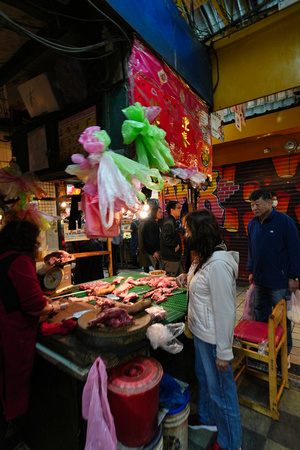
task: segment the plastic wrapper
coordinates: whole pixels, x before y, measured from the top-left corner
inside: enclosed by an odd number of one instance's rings
[[[183,349],[183,345],[176,337],[183,333],[185,327],[185,323],[180,323],[164,325],[159,323],[150,326],[147,330],[146,335],[150,342],[153,349],[157,349],[159,347],[170,353],[175,354],[179,353]]]
[[[50,227],[50,223],[60,219],[60,217],[51,215],[39,210],[36,202],[33,202],[33,199],[46,197],[47,193],[41,188],[39,181],[35,175],[30,172],[22,173],[17,164],[13,163],[10,166],[0,169],[0,194],[3,198],[4,202],[1,201],[1,207],[4,213],[5,221],[8,221],[16,219],[27,220],[36,224],[40,230],[46,231]]]
[[[247,290],[245,298],[245,302],[242,319],[245,320],[252,320],[252,321],[256,319],[255,314],[255,287],[254,283],[251,283],[250,288]]]
[[[11,211],[11,216],[16,216],[18,219],[27,220],[36,224],[41,230],[45,231],[50,227],[50,223],[60,219],[60,216],[54,216],[39,210],[36,203],[31,202],[27,203],[21,209],[19,204],[14,205],[13,209]]]
[[[5,202],[14,199],[18,199],[22,208],[26,202],[31,201],[33,196],[39,198],[45,197],[47,194],[41,187],[37,178],[33,173],[29,172],[23,174],[16,163],[11,164],[13,165],[0,169],[0,193],[4,198]]]
[[[174,178],[167,177],[163,178],[171,185],[175,185],[181,182],[180,180],[185,180],[189,179],[190,183],[193,188],[197,188],[200,185],[205,183],[207,178],[207,176],[201,172],[197,172],[197,168],[196,167],[188,168],[183,168],[173,167],[170,169],[170,173]]]
[[[287,317],[296,324],[300,324],[300,291],[298,290],[295,292],[291,293],[291,298],[287,302]]]
[[[117,440],[114,420],[110,410],[107,395],[107,375],[105,365],[100,357],[98,357],[89,372],[87,380],[83,390],[82,399],[82,415],[85,420],[87,420],[87,428],[85,450],[117,450]]]
[[[192,175],[189,179],[190,182],[192,187],[195,188],[197,188],[199,185],[204,184],[207,178],[208,177],[204,174],[200,172],[195,173],[197,174]]]
[[[262,342],[258,343],[258,353],[263,355],[267,355],[268,353],[268,339],[264,339]]]

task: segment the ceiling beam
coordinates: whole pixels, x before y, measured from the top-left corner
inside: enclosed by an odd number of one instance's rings
[[[225,3],[224,5],[224,0],[211,0],[211,2],[216,11],[222,20],[225,26],[229,24],[230,23],[229,19],[229,15],[226,10]],[[221,5],[218,4],[221,3]]]

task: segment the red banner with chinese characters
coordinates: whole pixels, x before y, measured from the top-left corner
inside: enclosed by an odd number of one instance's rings
[[[139,41],[135,40],[132,51],[129,64],[130,103],[140,102],[142,106],[161,106],[161,111],[154,123],[166,132],[166,140],[170,146],[171,153],[177,167],[193,169],[197,172],[201,172],[211,178],[212,170],[211,143],[211,135],[208,108],[201,100],[179,77],[175,75],[167,65],[161,62]]]

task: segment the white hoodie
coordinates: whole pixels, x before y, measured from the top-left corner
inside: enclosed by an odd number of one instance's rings
[[[191,332],[197,337],[205,342],[216,345],[218,358],[224,360],[229,360],[233,359],[232,345],[233,341],[233,332],[236,319],[236,280],[238,272],[239,253],[231,251],[216,251],[203,265],[193,277],[197,264],[195,263],[191,265],[188,275],[187,284],[189,291],[188,324]]]

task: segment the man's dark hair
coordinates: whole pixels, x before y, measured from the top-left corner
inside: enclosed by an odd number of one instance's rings
[[[271,194],[272,199],[274,197],[278,198],[277,194],[275,193],[277,192],[272,191],[270,192]]]
[[[179,204],[179,202],[177,201],[169,201],[167,205],[166,204],[166,209],[169,216],[171,213],[171,209],[175,209],[177,204]]]
[[[272,199],[272,195],[270,191],[264,189],[260,189],[252,192],[249,197],[250,201],[256,201],[260,199],[261,198],[265,201],[271,200]]]

